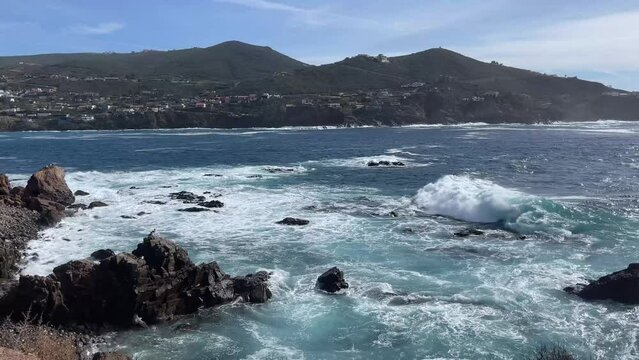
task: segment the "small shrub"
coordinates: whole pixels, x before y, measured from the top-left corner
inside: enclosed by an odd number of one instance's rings
[[[54,360],[74,360],[78,359],[78,350],[76,339],[73,334],[62,332],[45,325],[32,324],[27,321],[23,321],[18,323],[14,323],[8,320],[4,320],[0,322],[0,346],[21,352],[27,354],[32,354],[41,359]]]

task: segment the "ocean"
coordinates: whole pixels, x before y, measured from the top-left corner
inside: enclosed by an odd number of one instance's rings
[[[8,173],[14,185],[23,185],[31,173],[52,162],[65,167],[70,188],[91,193],[77,202],[104,201],[110,206],[83,211],[42,232],[39,240],[31,242],[23,274],[49,274],[54,267],[72,259],[84,258],[100,247],[129,252],[153,229],[186,248],[195,263],[217,261],[225,272],[239,276],[261,270],[271,271],[272,300],[262,305],[235,304],[201,311],[168,324],[110,334],[110,348],[123,350],[139,359],[524,359],[541,345],[562,345],[577,355],[597,359],[639,359],[639,308],[610,302],[586,302],[561,290],[565,287],[619,270],[638,260],[639,240],[639,122],[600,121],[569,124],[420,126],[392,128],[319,129],[308,128],[223,130],[205,129],[68,132],[0,133],[0,171]],[[185,205],[168,199],[168,192],[183,191],[215,194],[226,205],[217,212],[186,213],[176,211]],[[330,295],[314,290],[315,279],[333,265],[343,270],[351,288],[340,294]],[[282,226],[275,223],[287,216],[309,219],[311,224],[300,227]],[[405,167],[370,167],[368,161],[401,161]],[[485,234],[460,238],[453,233],[469,228],[479,229]],[[149,204],[144,201],[167,201],[166,205]]]

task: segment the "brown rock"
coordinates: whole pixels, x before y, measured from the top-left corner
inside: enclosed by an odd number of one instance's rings
[[[52,226],[56,224],[64,218],[64,213],[65,207],[61,204],[53,201],[38,197],[30,197],[25,199],[25,208],[36,211],[40,214],[40,223],[45,226]]]
[[[4,174],[0,174],[0,196],[3,195],[9,195],[11,191],[11,188],[10,183],[8,177]]]
[[[24,190],[23,198],[34,197],[39,197],[59,203],[65,206],[71,205],[75,201],[75,197],[64,180],[65,174],[63,168],[54,165],[50,165],[33,174]]]
[[[92,360],[132,360],[132,357],[129,356],[118,352],[97,352],[92,358]]]

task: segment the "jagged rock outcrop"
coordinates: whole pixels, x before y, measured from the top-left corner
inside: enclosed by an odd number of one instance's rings
[[[28,311],[42,320],[56,325],[100,327],[108,324],[125,328],[143,324],[151,324],[172,319],[178,315],[192,313],[203,307],[210,307],[232,302],[240,299],[247,302],[260,303],[267,301],[272,296],[268,286],[268,274],[264,272],[233,278],[223,272],[215,262],[198,265],[193,264],[185,249],[153,232],[131,253],[123,253],[109,256],[98,262],[91,260],[76,260],[57,267],[50,276],[22,276],[17,284],[0,301],[0,316],[10,315],[18,321]]]
[[[611,300],[627,304],[639,304],[639,263],[632,263],[627,268],[602,277],[587,284],[577,284],[576,286],[566,287],[565,291],[576,295],[586,300]]]
[[[65,181],[65,173],[63,168],[54,165],[50,165],[45,167],[32,175],[25,188],[23,194],[23,198],[38,197],[59,203],[65,206],[73,204],[75,200],[75,198]]]
[[[318,278],[316,282],[316,288],[330,293],[334,293],[342,289],[345,289],[349,287],[349,285],[345,280],[343,272],[339,269],[337,267],[333,267],[322,274]]]

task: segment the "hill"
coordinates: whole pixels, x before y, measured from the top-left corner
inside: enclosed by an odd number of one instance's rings
[[[269,77],[278,72],[285,72],[305,67],[305,64],[266,47],[257,46],[235,41],[229,41],[211,47],[166,51],[146,51],[130,53],[100,53],[52,54],[24,56],[0,57],[0,70],[19,67],[37,75],[56,74],[76,76],[111,76],[143,78],[180,78],[199,80],[231,81]]]

